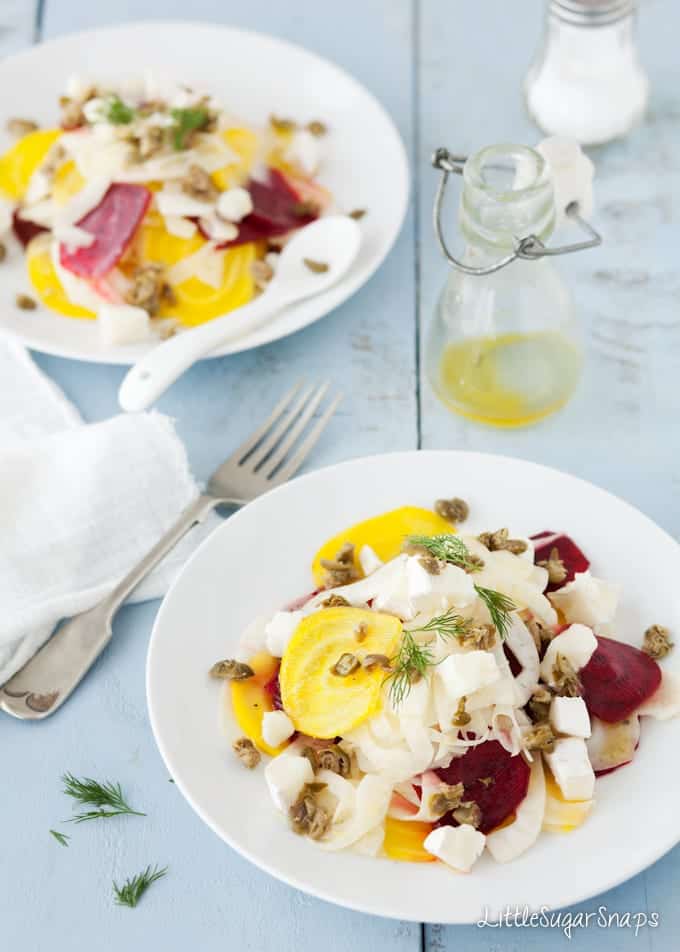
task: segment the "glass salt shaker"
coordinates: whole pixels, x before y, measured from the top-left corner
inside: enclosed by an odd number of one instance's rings
[[[548,0],[547,19],[542,44],[525,78],[525,92],[528,109],[536,124],[548,134],[572,137],[582,145],[597,145],[625,135],[643,115],[648,97],[648,78],[638,59],[635,41],[636,0]]]
[[[541,153],[525,146],[504,144],[487,147],[467,159],[438,148],[432,162],[442,173],[434,211],[435,228],[441,249],[453,267],[443,289],[427,336],[425,356],[427,373],[436,393],[449,409],[473,420],[509,428],[534,423],[564,406],[577,386],[582,362],[580,335],[568,289],[550,260],[557,255],[591,248],[601,243],[601,237],[581,215],[581,203],[569,199],[569,174],[557,190],[567,207],[556,211],[553,177],[550,166]],[[448,250],[441,222],[444,195],[451,172],[462,175],[463,183],[458,220],[467,246],[459,259]],[[588,234],[587,240],[559,247],[546,245],[559,216],[578,225]],[[574,142],[556,141],[558,154],[571,144],[591,170],[593,166]]]

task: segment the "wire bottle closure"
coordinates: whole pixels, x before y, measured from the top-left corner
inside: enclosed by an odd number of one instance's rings
[[[441,146],[432,155],[432,166],[442,172],[435,199],[433,214],[434,229],[441,250],[449,262],[462,272],[471,275],[487,275],[495,272],[518,259],[527,260],[535,260],[548,256],[554,256],[576,252],[596,247],[602,243],[602,236],[579,213],[579,206],[577,202],[570,203],[565,210],[566,215],[585,232],[590,236],[588,240],[555,247],[547,247],[540,238],[531,234],[521,238],[516,238],[514,251],[486,267],[471,267],[458,260],[449,250],[443,233],[441,214],[448,180],[451,173],[462,175],[467,156],[453,154]]]

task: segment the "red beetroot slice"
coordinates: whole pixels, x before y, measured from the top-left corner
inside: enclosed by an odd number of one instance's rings
[[[94,242],[89,246],[76,248],[71,251],[64,245],[60,245],[60,261],[63,267],[75,274],[88,279],[98,279],[109,273],[121,258],[137,229],[151,200],[151,192],[144,186],[125,183],[114,183],[109,188],[98,205],[77,222],[77,226],[95,236]]]
[[[469,749],[462,757],[454,758],[449,767],[435,770],[439,777],[451,786],[461,781],[465,788],[464,799],[476,802],[483,814],[479,828],[481,832],[488,833],[511,815],[526,796],[531,770],[521,755],[512,756],[498,741],[493,740]],[[438,825],[458,825],[450,813],[439,820]],[[489,784],[482,783],[481,778],[494,780]]]
[[[239,235],[231,241],[223,243],[219,247],[232,247],[250,242],[279,236],[310,223],[318,217],[315,213],[300,214],[301,198],[282,173],[275,169],[269,168],[266,182],[253,179],[246,185],[253,201],[253,211],[238,224]]]
[[[23,247],[26,247],[30,241],[40,233],[47,231],[45,227],[28,220],[20,217],[19,210],[13,210],[12,219],[12,229],[16,237]]]
[[[607,723],[616,723],[628,717],[657,690],[661,681],[661,670],[658,664],[642,651],[630,645],[615,640],[597,636],[598,645],[589,662],[579,673],[583,688],[583,697],[590,713]]]
[[[530,536],[535,545],[535,562],[543,561],[548,559],[553,548],[557,549],[559,556],[567,571],[567,575],[562,583],[549,583],[545,591],[554,591],[574,580],[575,574],[587,571],[590,566],[590,562],[582,551],[568,535],[547,530]]]

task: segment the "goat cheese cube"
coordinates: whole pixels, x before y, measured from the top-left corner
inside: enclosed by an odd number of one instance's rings
[[[271,760],[264,769],[265,778],[270,794],[275,805],[279,810],[285,813],[295,801],[303,786],[313,781],[314,773],[308,758],[294,755],[282,754]]]
[[[303,129],[295,132],[284,154],[285,161],[298,166],[305,175],[312,176],[318,171],[320,165],[322,151],[319,139],[307,130]]]
[[[368,545],[363,545],[359,552],[359,562],[362,570],[365,576],[369,575],[381,567],[384,563],[377,555],[373,548]]]
[[[557,738],[553,753],[545,753],[544,755],[563,796],[566,800],[589,800],[593,796],[595,780],[595,775],[589,759],[585,742],[582,738],[577,737]]]
[[[551,640],[548,646],[540,668],[541,676],[545,682],[550,684],[554,683],[553,670],[558,654],[568,660],[576,671],[587,665],[597,646],[597,640],[591,629],[581,624],[573,624],[568,628]]]
[[[492,653],[484,651],[471,651],[469,652],[452,654],[445,658],[436,668],[436,676],[440,681],[446,693],[452,700],[456,700],[463,696],[469,696],[480,689],[496,683],[501,678],[501,672]]]
[[[593,576],[588,572],[575,574],[574,580],[549,596],[554,606],[561,611],[568,622],[577,623],[594,627],[612,622],[616,612],[619,591],[617,587]]]
[[[294,732],[295,729],[292,721],[284,711],[280,710],[269,711],[264,713],[262,723],[262,736],[266,744],[272,747],[277,747],[290,737]]]
[[[284,611],[276,612],[265,626],[265,639],[268,652],[275,657],[282,657],[293,634],[304,614],[301,610],[288,612]]]
[[[253,211],[253,203],[251,195],[245,188],[239,187],[234,187],[226,190],[220,194],[217,203],[217,211],[221,218],[233,223],[239,222],[245,217]]]
[[[589,714],[584,700],[580,697],[554,697],[551,703],[550,710],[550,722],[556,733],[582,738],[588,738],[591,734],[591,727]]]
[[[468,872],[483,852],[486,839],[484,835],[469,824],[463,824],[458,827],[444,826],[433,830],[424,841],[424,848],[430,853],[455,870],[462,872]]]
[[[147,311],[139,307],[128,305],[105,305],[100,308],[98,313],[97,324],[101,341],[105,346],[127,344],[148,340],[151,335],[150,319]]]

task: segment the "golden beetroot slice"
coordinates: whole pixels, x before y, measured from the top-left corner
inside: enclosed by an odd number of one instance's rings
[[[97,280],[107,275],[116,265],[124,253],[139,226],[151,200],[151,192],[144,186],[125,183],[115,183],[110,186],[99,204],[76,223],[77,227],[93,235],[95,239],[90,245],[69,250],[67,246],[60,245],[60,261],[62,266],[78,276],[92,280]]]
[[[462,757],[453,759],[449,767],[437,769],[436,773],[448,784],[454,785],[460,782],[464,785],[464,800],[474,801],[480,808],[482,816],[479,828],[482,833],[487,833],[498,826],[512,814],[527,794],[530,774],[529,766],[520,754],[513,756],[495,739],[469,749]],[[439,821],[438,825],[458,825],[450,812]]]
[[[583,688],[583,696],[590,714],[609,724],[620,722],[627,718],[658,689],[661,681],[661,669],[656,662],[640,650],[630,645],[598,635],[596,649],[586,666],[580,670],[579,675]]]
[[[567,574],[564,580],[559,583],[549,583],[545,591],[554,591],[573,581],[576,573],[584,573],[590,566],[590,562],[582,551],[568,535],[550,530],[545,530],[530,537],[534,544],[534,559],[536,563],[548,560],[553,549],[557,549],[558,554],[565,567]]]

